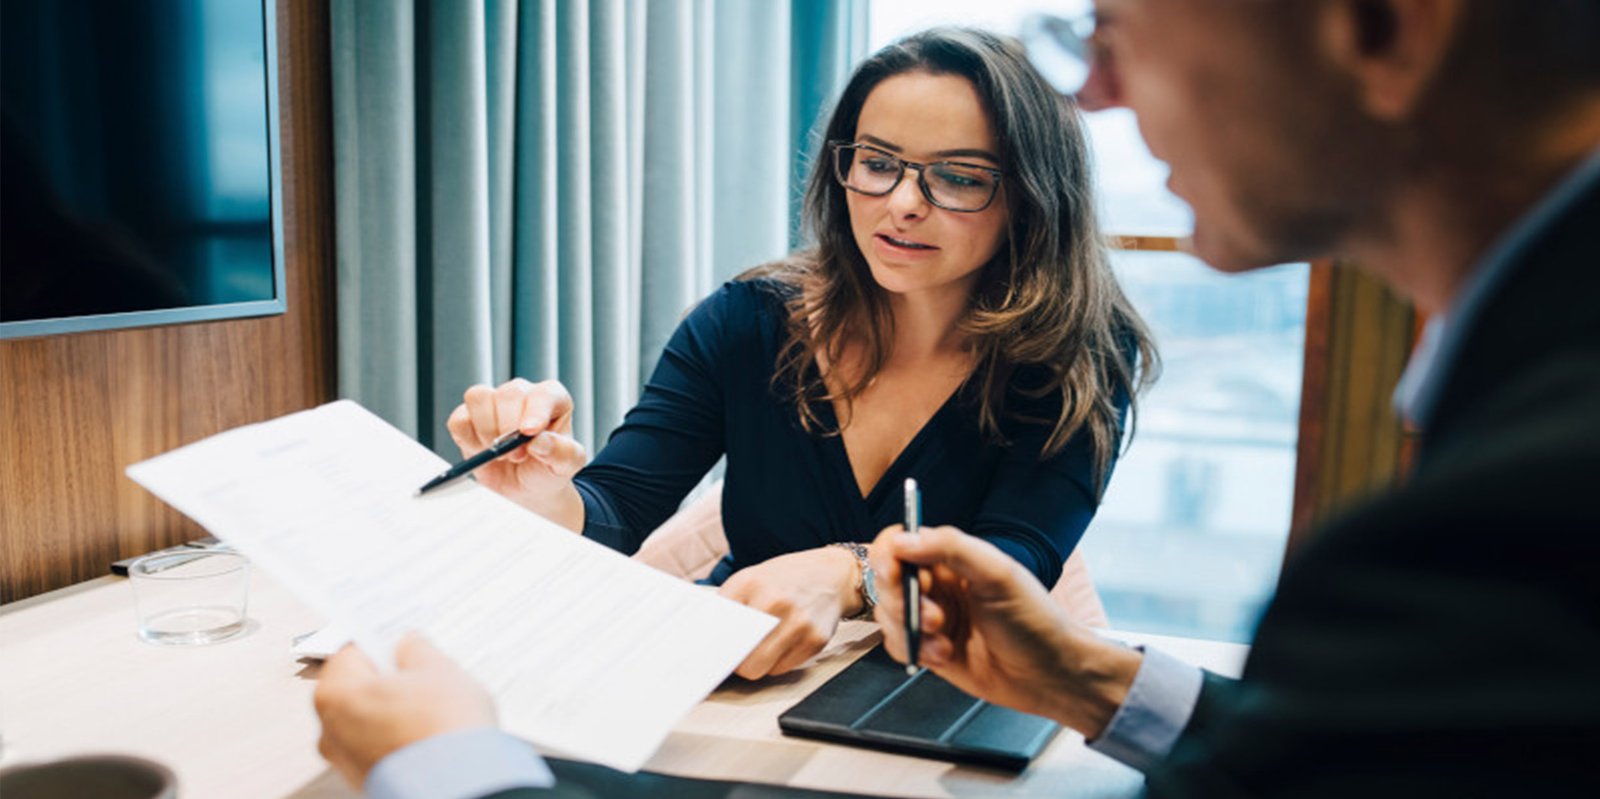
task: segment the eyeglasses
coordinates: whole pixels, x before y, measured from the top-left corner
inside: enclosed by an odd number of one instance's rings
[[[1019,37],[1025,46],[1029,61],[1056,90],[1065,96],[1076,96],[1083,90],[1095,68],[1109,68],[1109,55],[1096,36],[1096,19],[1092,8],[1070,18],[1043,14],[1034,15],[1024,22]]]
[[[851,142],[837,141],[828,143],[833,150],[836,179],[847,189],[868,196],[884,196],[895,190],[903,179],[907,168],[917,169],[917,182],[924,197],[936,207],[956,212],[973,213],[985,210],[995,198],[1003,171],[972,164],[949,161],[926,163],[910,162],[875,146]]]

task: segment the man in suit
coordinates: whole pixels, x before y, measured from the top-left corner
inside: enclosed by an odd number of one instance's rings
[[[1318,256],[1350,259],[1406,295],[1432,319],[1395,399],[1424,433],[1419,462],[1402,486],[1325,526],[1286,563],[1278,590],[1261,621],[1241,681],[1219,679],[1160,655],[1111,645],[1062,618],[1038,587],[981,542],[950,529],[926,531],[919,540],[887,530],[872,547],[882,601],[877,610],[891,652],[904,659],[900,562],[930,567],[923,663],[975,695],[1053,717],[1085,734],[1093,747],[1146,771],[1151,795],[1412,796],[1600,795],[1600,619],[1600,502],[1600,205],[1600,3],[1593,0],[1306,0],[1302,2],[1205,2],[1201,0],[1102,0],[1084,102],[1131,107],[1153,152],[1172,166],[1172,188],[1195,207],[1197,255],[1226,272]]]
[[[1405,485],[1325,527],[1287,564],[1239,682],[1203,674],[1166,656],[1107,643],[1062,617],[1040,585],[983,542],[946,527],[912,538],[890,529],[873,546],[886,645],[904,658],[898,573],[902,561],[927,566],[922,662],[980,697],[1055,718],[1082,732],[1096,748],[1145,771],[1155,795],[1600,795],[1600,771],[1587,760],[1600,742],[1600,509],[1589,494],[1600,480],[1600,168],[1600,0],[1098,0],[1091,70],[1079,102],[1132,108],[1154,153],[1172,166],[1172,188],[1194,206],[1196,254],[1226,272],[1315,257],[1348,258],[1406,295],[1433,320],[1396,398],[1425,434],[1419,464]],[[354,651],[331,660],[318,691],[325,755],[375,795],[431,748],[488,753],[505,741],[479,688],[420,640],[404,647],[399,673],[381,677]],[[452,771],[500,775],[460,797],[519,785],[515,751],[496,765],[455,766]]]

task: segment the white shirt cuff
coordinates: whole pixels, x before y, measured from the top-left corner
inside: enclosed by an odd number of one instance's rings
[[[518,787],[550,787],[555,780],[545,763],[529,745],[493,727],[481,727],[447,733],[422,740],[390,753],[371,770],[363,788],[370,799],[471,799]]]
[[[1100,736],[1087,744],[1090,748],[1144,772],[1168,754],[1190,719],[1198,700],[1204,677],[1200,669],[1157,650],[1137,646],[1144,656],[1126,698]]]

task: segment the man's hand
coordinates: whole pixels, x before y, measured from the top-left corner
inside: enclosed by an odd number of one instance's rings
[[[1093,739],[1102,731],[1124,699],[1141,662],[1138,653],[1104,641],[1069,619],[1033,576],[1012,559],[988,543],[949,527],[926,528],[917,536],[909,536],[897,525],[882,532],[870,550],[879,598],[876,614],[890,655],[903,662],[907,659],[901,579],[903,561],[922,567],[922,635],[918,662],[968,693],[998,704],[1055,719]]]
[[[425,639],[412,632],[396,648],[397,673],[381,675],[370,660],[353,646],[347,646],[323,665],[313,699],[323,726],[318,751],[358,790],[372,768],[385,756],[407,745],[446,732],[497,724],[494,702],[483,687]]]
[[[719,594],[776,617],[781,621],[735,670],[739,676],[749,679],[784,673],[800,666],[823,649],[831,638],[841,617],[859,609],[857,586],[861,570],[853,554],[840,547],[823,547],[777,557],[735,573],[721,587]]]

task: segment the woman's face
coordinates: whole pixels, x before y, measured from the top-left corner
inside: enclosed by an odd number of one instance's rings
[[[847,203],[854,238],[879,286],[894,295],[941,295],[952,291],[970,295],[983,266],[992,259],[1004,241],[1007,219],[1004,190],[983,211],[956,212],[931,204],[918,185],[918,169],[907,167],[900,183],[886,196],[870,196],[846,190]],[[1000,169],[999,147],[974,85],[965,77],[911,72],[884,79],[867,96],[858,119],[855,142],[874,146],[912,163],[951,161]]]

